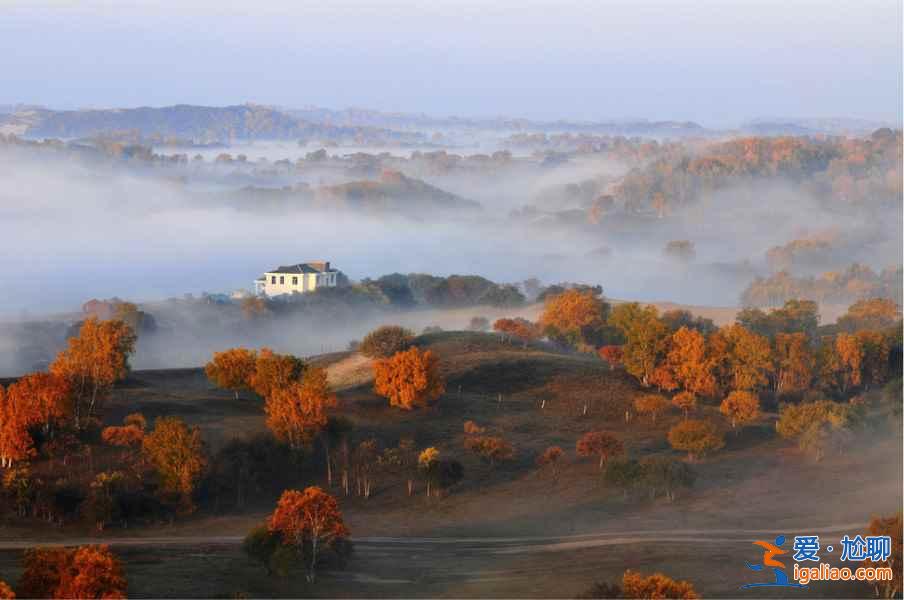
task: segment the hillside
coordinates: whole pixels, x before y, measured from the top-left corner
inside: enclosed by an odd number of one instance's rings
[[[183,105],[113,109],[99,109],[58,111],[41,108],[28,108],[0,116],[0,132],[13,133],[30,137],[81,138],[125,132],[137,133],[144,138],[178,138],[191,140],[197,143],[229,142],[240,140],[297,140],[311,138],[339,139],[344,138],[365,141],[369,138],[398,138],[398,134],[373,127],[341,126],[310,122],[269,107],[252,104],[218,107]]]

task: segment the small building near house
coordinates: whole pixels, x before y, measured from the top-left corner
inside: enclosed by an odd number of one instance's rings
[[[286,294],[310,292],[322,287],[336,287],[338,280],[339,270],[331,268],[329,261],[311,261],[287,266],[280,266],[270,271],[265,272],[263,276],[255,280],[254,285],[255,294],[273,297]]]

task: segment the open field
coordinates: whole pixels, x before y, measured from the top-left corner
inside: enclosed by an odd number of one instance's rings
[[[333,485],[357,548],[347,570],[324,574],[313,589],[300,576],[286,580],[272,578],[240,552],[240,539],[272,510],[276,497],[254,497],[244,513],[214,514],[209,509],[170,524],[107,530],[100,536],[80,526],[53,527],[6,522],[0,530],[0,578],[13,581],[18,575],[19,547],[39,542],[71,544],[97,540],[112,543],[124,560],[132,596],[320,596],[571,597],[595,581],[616,580],[626,568],[663,572],[690,581],[706,596],[732,595],[740,584],[753,580],[743,561],[759,558],[752,540],[820,532],[833,536],[860,532],[871,515],[892,513],[902,505],[900,421],[874,422],[844,452],[815,463],[772,433],[773,413],[737,435],[729,433],[725,450],[693,465],[698,475],[695,486],[670,502],[637,491],[629,497],[601,482],[595,461],[574,459],[574,442],[585,430],[604,429],[618,432],[632,457],[670,453],[663,433],[682,417],[670,414],[654,424],[636,417],[626,425],[623,412],[640,390],[631,378],[593,357],[503,343],[493,334],[442,333],[421,337],[421,344],[439,354],[448,390],[435,408],[410,412],[394,411],[371,391],[369,362],[358,354],[336,353],[312,361],[327,367],[340,402],[337,412],[353,420],[359,438],[372,436],[391,446],[402,435],[414,436],[419,448],[432,445],[463,462],[466,477],[443,498],[425,498],[419,486],[410,498],[401,479],[377,480],[371,499],[343,495],[339,486]],[[175,414],[200,427],[212,453],[232,439],[265,430],[260,400],[214,389],[199,369],[137,371],[116,390],[105,421],[116,423],[126,414],[140,410],[149,418]],[[462,423],[469,418],[488,428],[488,433],[503,435],[517,448],[515,460],[491,467],[463,449]],[[557,480],[536,470],[534,458],[552,443],[564,447],[569,457]],[[821,596],[869,596],[868,587],[836,585],[818,589]],[[568,399],[553,397],[546,385],[563,374],[576,385]],[[298,485],[327,485],[321,476],[306,476]],[[713,414],[718,407],[702,406],[700,412]]]

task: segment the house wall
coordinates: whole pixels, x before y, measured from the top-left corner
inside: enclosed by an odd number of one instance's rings
[[[269,296],[274,296],[284,294],[290,294],[294,292],[301,293],[312,291],[319,287],[335,287],[337,283],[337,272],[315,273],[278,273],[268,272],[264,274],[265,280],[264,293]]]

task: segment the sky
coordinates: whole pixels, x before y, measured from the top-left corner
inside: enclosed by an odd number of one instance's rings
[[[900,123],[902,106],[902,2],[889,0],[821,1],[732,0],[532,1],[366,0],[218,2],[198,0],[132,2],[0,0],[0,103],[36,103],[60,108],[158,106],[180,103],[219,105],[253,102],[283,106],[364,107],[382,110],[465,116],[517,116],[530,118],[597,120],[633,118],[692,120],[708,126],[730,126],[754,117],[852,117]]]

